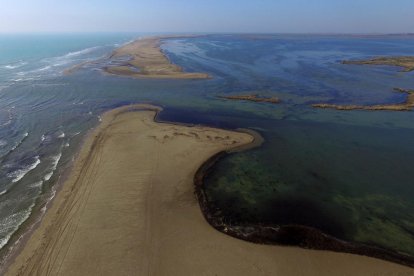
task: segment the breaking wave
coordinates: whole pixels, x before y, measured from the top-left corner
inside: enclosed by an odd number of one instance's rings
[[[62,156],[62,153],[60,153],[57,155],[52,157],[52,166],[49,172],[45,175],[43,179],[46,181],[51,180],[49,179],[53,176],[54,172],[55,171]]]
[[[11,237],[19,228],[29,217],[31,213],[34,206],[34,202],[28,209],[20,211],[9,216],[1,219],[0,221],[0,225],[2,225],[1,229],[0,230],[0,249],[4,247],[7,244]]]
[[[7,174],[7,177],[12,178],[12,183],[15,183],[19,181],[28,173],[33,170],[41,163],[39,155],[34,158],[36,160],[31,164],[23,168],[17,170],[13,172]]]

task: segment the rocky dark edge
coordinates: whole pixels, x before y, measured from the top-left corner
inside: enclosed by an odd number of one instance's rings
[[[385,260],[414,268],[414,257],[405,254],[375,246],[352,242],[347,242],[326,234],[316,228],[300,225],[273,225],[247,224],[233,225],[225,224],[222,217],[215,216],[206,196],[204,189],[204,180],[207,175],[213,171],[215,164],[230,153],[223,151],[208,159],[197,171],[194,177],[195,189],[195,193],[198,199],[202,213],[207,221],[212,227],[221,232],[230,236],[243,240],[259,244],[293,246],[297,246],[308,249],[323,250],[361,255]]]

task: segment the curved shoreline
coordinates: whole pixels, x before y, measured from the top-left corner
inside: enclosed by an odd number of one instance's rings
[[[203,271],[210,271],[210,274],[227,271],[233,276],[242,273],[249,275],[266,274],[266,271],[279,272],[286,276],[296,271],[301,271],[301,267],[295,267],[299,259],[307,258],[303,264],[314,272],[309,275],[332,275],[331,261],[335,264],[334,271],[352,271],[364,276],[363,271],[380,271],[381,267],[385,271],[407,271],[406,268],[372,259],[353,256],[347,256],[330,252],[315,252],[298,248],[289,248],[248,243],[228,237],[217,232],[206,222],[200,209],[199,202],[194,196],[194,176],[211,158],[201,160],[202,156],[193,151],[206,152],[206,148],[200,148],[201,144],[188,153],[196,157],[200,161],[189,163],[191,168],[185,166],[178,170],[165,167],[169,159],[159,160],[165,164],[155,171],[156,175],[166,173],[182,173],[186,174],[184,182],[166,176],[167,183],[176,183],[171,187],[161,185],[155,193],[156,197],[152,197],[150,193],[144,193],[144,197],[151,206],[164,197],[168,199],[166,209],[160,209],[161,217],[150,216],[150,221],[161,223],[161,227],[154,227],[151,240],[135,234],[131,242],[135,243],[140,237],[145,242],[155,243],[153,248],[159,255],[146,256],[152,260],[144,268],[156,275],[171,275],[171,269],[181,272],[176,275],[189,275],[188,272]],[[140,118],[139,112],[129,111],[142,111],[148,115],[148,105],[133,105],[119,108],[106,112],[101,123],[89,133],[77,157],[70,173],[72,177],[67,180],[56,197],[53,205],[47,212],[38,229],[33,233],[16,259],[17,262],[32,262],[31,269],[38,271],[44,265],[38,261],[45,258],[42,250],[45,238],[49,240],[53,236],[58,239],[63,235],[55,230],[56,226],[64,222],[66,210],[65,205],[68,200],[77,200],[85,194],[81,191],[87,183],[81,183],[82,175],[95,181],[97,177],[89,178],[87,174],[91,164],[99,163],[100,157],[108,142],[117,132],[113,128],[122,128],[126,137],[133,138],[132,129],[125,126],[128,118]],[[199,126],[187,127],[187,133],[178,133],[176,139],[189,142],[198,137],[193,132],[209,137],[204,131],[216,131],[222,135],[220,139],[214,139],[217,146],[230,135],[243,135],[237,132]],[[157,123],[156,118],[162,108],[151,106],[152,122],[148,119],[147,124],[162,127],[186,129],[178,123]],[[224,149],[238,151],[262,142],[259,138],[251,139],[240,144],[227,143]],[[82,250],[76,254],[71,258],[80,258],[81,262],[71,268],[80,269],[90,266],[89,269],[96,269],[97,265],[92,261],[84,262],[85,258],[80,255],[87,254]],[[115,248],[102,248],[113,236],[105,237],[105,244],[99,243],[99,254],[119,254]],[[161,146],[171,141],[167,135],[162,134],[150,139]],[[135,149],[134,153],[130,151],[123,153],[132,158],[132,163],[126,162],[131,166],[140,165],[135,156],[139,151]],[[98,231],[87,240],[77,244],[76,248],[92,241],[100,236]],[[110,263],[102,262],[103,267],[111,264],[118,266],[125,261],[123,257]],[[131,256],[134,266],[143,261],[139,254]],[[219,147],[215,146],[208,151],[210,156],[216,157]],[[173,205],[173,221],[164,219],[165,214],[171,211]],[[156,250],[160,237],[164,247],[167,242],[167,249]],[[139,204],[131,194],[128,189],[127,194],[134,204]],[[357,260],[357,267],[349,267],[349,263]],[[65,243],[59,245],[52,250],[61,250]],[[172,197],[176,192],[182,190],[178,197]],[[123,175],[119,182],[129,178]],[[134,250],[139,250],[141,246],[133,246]],[[94,246],[87,246],[85,250],[90,250]],[[162,266],[156,264],[164,259]],[[99,215],[96,219],[107,219]],[[169,147],[178,150],[171,143]],[[110,197],[119,194],[111,192]],[[145,155],[146,160],[153,155]],[[115,162],[105,158],[105,162]],[[155,211],[161,207],[154,205]],[[139,217],[135,212],[132,218]],[[35,250],[32,256],[30,247]],[[183,256],[187,251],[192,254]],[[140,225],[145,222],[138,219]],[[205,258],[208,262],[199,262]],[[114,143],[122,147],[122,143]],[[95,228],[95,220],[91,220]],[[118,150],[112,153],[120,154]],[[128,168],[128,173],[134,172]],[[126,251],[120,251],[122,256]],[[92,168],[99,168],[95,164]],[[151,185],[145,189],[152,189]],[[111,159],[117,157],[110,155]],[[133,183],[137,181],[134,176]],[[109,201],[105,201],[105,207]],[[47,233],[46,237],[41,235]],[[133,225],[129,225],[127,230]],[[241,259],[245,260],[242,264]]]
[[[211,226],[220,232],[239,239],[254,243],[261,244],[296,246],[303,248],[348,253],[376,258],[384,260],[414,268],[414,257],[379,247],[341,240],[326,234],[316,228],[300,225],[277,225],[273,226],[269,225],[250,224],[240,225],[227,225],[223,223],[222,218],[214,216],[214,212],[211,209],[206,195],[204,191],[204,178],[213,170],[215,165],[222,159],[232,153],[227,151],[222,151],[211,157],[198,169],[194,177],[195,191],[203,214],[205,218]],[[245,149],[255,148],[254,146]]]

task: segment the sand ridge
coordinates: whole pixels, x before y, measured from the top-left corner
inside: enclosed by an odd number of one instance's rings
[[[276,246],[259,245],[235,239],[215,230],[205,221],[194,192],[193,178],[197,170],[208,158],[217,153],[251,143],[254,137],[245,133],[198,126],[183,126],[174,124],[154,122],[154,116],[161,108],[145,105],[136,105],[117,109],[104,114],[102,124],[92,132],[82,148],[70,176],[57,196],[53,205],[47,212],[42,222],[8,270],[8,275],[412,275],[414,271],[410,268],[366,257],[347,254]]]
[[[357,110],[380,111],[412,111],[414,108],[414,90],[398,88],[394,88],[394,92],[403,93],[407,94],[405,101],[401,103],[396,103],[373,105],[343,105],[324,103],[313,104],[312,107],[316,108],[329,109],[344,110],[342,111]]]
[[[104,71],[110,74],[139,78],[182,79],[204,79],[209,78],[209,75],[205,73],[192,73],[184,72],[180,66],[172,63],[161,49],[161,44],[163,39],[174,38],[181,38],[176,36],[162,36],[158,37],[149,37],[136,40],[121,47],[115,50],[109,60],[115,60],[118,58],[122,58],[129,57],[129,60],[114,66],[108,66],[104,68]]]
[[[392,56],[390,57],[378,57],[370,59],[362,60],[350,60],[342,61],[343,64],[366,65],[380,65],[395,66],[403,68],[403,72],[409,72],[414,70],[414,57],[412,56]]]

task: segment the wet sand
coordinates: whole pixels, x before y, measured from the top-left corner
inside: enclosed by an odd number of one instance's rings
[[[255,244],[236,239],[215,230],[204,219],[194,192],[194,176],[200,166],[210,157],[224,150],[229,150],[251,143],[254,136],[243,133],[197,126],[193,127],[154,122],[156,107],[140,105],[116,109],[105,114],[101,125],[89,135],[75,163],[71,173],[43,220],[9,268],[8,275],[413,275],[414,269],[363,256],[286,247]],[[138,112],[137,108],[153,109]]]
[[[109,60],[115,60],[121,58],[129,57],[129,60],[121,63],[117,65],[104,68],[104,71],[110,74],[139,78],[184,79],[204,79],[209,78],[209,75],[204,73],[194,73],[184,72],[180,66],[171,63],[167,56],[162,51],[160,47],[163,39],[173,38],[171,37],[149,37],[147,38],[139,39],[115,50]]]

